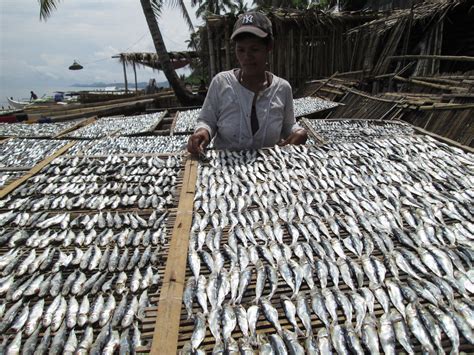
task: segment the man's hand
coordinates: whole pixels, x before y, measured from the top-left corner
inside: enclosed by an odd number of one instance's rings
[[[204,150],[209,143],[210,142],[210,138],[209,134],[207,130],[203,128],[199,128],[194,134],[190,136],[189,141],[188,139],[187,149],[192,155],[196,155],[197,156],[203,153]]]
[[[296,145],[305,144],[307,140],[308,136],[306,130],[302,129],[298,129],[298,130],[289,135],[286,140],[284,140],[278,144],[282,146],[290,144]]]

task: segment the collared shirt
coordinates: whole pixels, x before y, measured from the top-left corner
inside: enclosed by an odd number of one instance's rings
[[[196,129],[205,128],[214,139],[214,147],[218,149],[231,149],[235,150],[256,149],[264,147],[273,146],[296,130],[301,128],[296,122],[294,115],[292,91],[290,84],[285,80],[272,74],[272,80],[270,85],[259,93],[255,104],[259,126],[258,130],[253,136],[251,125],[251,116],[252,104],[255,93],[242,85],[235,76],[234,70],[218,73],[212,80],[196,125]]]

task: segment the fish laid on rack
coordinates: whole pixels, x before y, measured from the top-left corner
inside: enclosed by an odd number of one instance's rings
[[[1,200],[3,210],[0,216],[0,341],[6,353],[113,353],[118,350],[130,353],[149,347],[150,335],[141,335],[149,322],[150,310],[155,313],[161,285],[161,277],[167,256],[170,213],[166,207],[173,205],[178,182],[177,178],[182,168],[181,158],[107,156],[100,158],[60,157]],[[108,204],[101,208],[102,201],[115,194],[132,201],[113,207]],[[81,204],[68,209],[62,203],[75,195],[84,201],[91,211],[87,213]],[[169,201],[148,211],[141,200],[156,197]],[[87,177],[94,180],[86,182]]]
[[[31,139],[27,139],[13,138],[1,143],[0,146],[0,168],[16,168],[14,167],[28,168],[32,167],[68,143],[66,140],[53,140]]]
[[[166,112],[162,112],[158,113],[148,114],[143,115],[120,117],[106,117],[98,119],[97,121],[89,125],[80,128],[65,135],[70,138],[95,139],[112,135],[121,135],[123,136],[149,132],[157,126],[165,116]]]
[[[339,106],[340,104],[335,102],[323,99],[316,97],[305,97],[301,98],[295,99],[293,101],[294,111],[295,117],[300,117],[318,112]]]
[[[13,123],[15,124],[0,123],[0,136],[5,137],[16,137],[20,138],[33,137],[43,137],[48,138],[56,136],[62,132],[71,128],[75,126],[80,123],[83,119],[78,119],[80,120],[75,120],[66,122],[38,123]]]
[[[79,153],[83,155],[108,155],[112,154],[116,155],[121,154],[148,154],[169,153],[173,153],[181,151],[185,149],[188,140],[188,136],[178,136],[173,136],[136,137],[121,137],[107,138],[91,141],[80,141],[68,151],[68,154],[73,155]]]
[[[183,302],[187,318],[195,322],[194,332],[180,352],[187,353],[212,349],[202,332],[210,328],[215,351],[272,351],[281,353],[354,352],[387,353],[424,351],[431,353],[449,350],[455,353],[474,345],[472,298],[474,287],[472,268],[474,260],[473,237],[474,157],[429,138],[405,135],[395,138],[377,138],[367,141],[328,144],[318,147],[293,146],[257,151],[210,151],[210,163],[199,165],[188,256],[190,275],[185,287]],[[257,337],[257,330],[263,319],[267,321],[261,331]]]
[[[327,142],[338,142],[342,143],[347,142],[368,141],[377,138],[412,135],[415,131],[410,125],[402,121],[397,121],[355,120],[346,120],[342,119],[330,120],[324,120],[312,119],[305,121],[310,127],[314,131]]]

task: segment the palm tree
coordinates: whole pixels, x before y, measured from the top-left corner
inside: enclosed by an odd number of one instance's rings
[[[162,7],[165,1],[163,0],[140,0],[141,5],[152,37],[155,48],[159,58],[162,69],[179,102],[184,106],[192,106],[202,104],[202,97],[190,93],[185,89],[183,84],[179,79],[173,67],[160,30],[157,19],[161,13]],[[40,19],[45,20],[51,15],[52,11],[56,9],[60,0],[39,0],[40,4]],[[192,30],[192,24],[184,4],[184,0],[170,0],[180,8],[187,24]]]

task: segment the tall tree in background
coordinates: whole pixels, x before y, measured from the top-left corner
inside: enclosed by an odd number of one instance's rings
[[[199,95],[194,95],[185,89],[184,85],[180,80],[172,64],[159,27],[157,19],[160,16],[163,5],[168,2],[164,0],[139,0],[146,19],[160,63],[162,69],[179,102],[184,106],[190,106],[202,104],[202,99]],[[39,0],[40,6],[40,20],[46,20],[51,14],[57,7],[60,0]],[[179,7],[188,26],[193,32],[193,26],[183,0],[173,0],[169,3]]]

